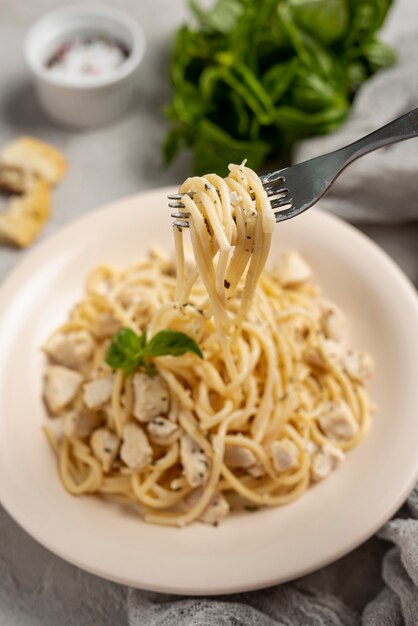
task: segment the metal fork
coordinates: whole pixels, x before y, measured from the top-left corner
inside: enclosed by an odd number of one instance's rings
[[[329,153],[260,177],[264,188],[269,196],[272,209],[275,213],[277,223],[294,217],[302,213],[315,204],[327,191],[341,172],[354,161],[360,157],[384,146],[418,136],[418,107],[360,139],[346,146]],[[171,214],[175,225],[181,228],[189,226],[189,212],[179,210]],[[181,200],[183,194],[173,194],[168,196],[170,208],[177,209],[185,208]]]

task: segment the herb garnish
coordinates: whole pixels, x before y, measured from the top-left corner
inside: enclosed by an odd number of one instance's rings
[[[203,355],[198,345],[191,337],[184,333],[167,329],[159,332],[154,335],[148,343],[147,338],[146,328],[141,335],[136,334],[132,329],[126,328],[122,328],[115,333],[112,338],[106,354],[105,360],[108,365],[114,369],[123,369],[128,376],[132,374],[135,369],[142,368],[150,375],[156,374],[156,368],[149,362],[149,358],[167,355],[180,356],[188,352],[194,352],[199,358],[203,359]]]
[[[200,175],[206,172],[224,172],[226,162],[239,163],[246,157],[251,168],[258,169],[268,156],[288,153],[295,141],[308,136],[322,134],[335,130],[347,117],[354,96],[361,84],[379,69],[391,65],[395,58],[393,49],[376,37],[393,0],[261,0],[254,2],[247,0],[218,0],[209,3],[202,0],[189,0],[194,22],[179,28],[173,43],[171,57],[172,102],[165,111],[171,127],[164,144],[164,157],[168,163],[186,146],[192,148],[194,155],[194,173]]]

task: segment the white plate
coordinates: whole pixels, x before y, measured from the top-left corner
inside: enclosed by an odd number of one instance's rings
[[[330,478],[310,489],[302,498],[286,507],[232,516],[216,528],[198,523],[183,530],[148,525],[120,508],[93,497],[72,497],[63,490],[57,476],[55,461],[41,430],[46,415],[41,401],[42,356],[39,348],[52,329],[62,322],[75,301],[81,296],[84,277],[93,265],[104,262],[125,265],[143,256],[152,241],[172,249],[169,211],[166,200],[168,189],[160,189],[121,201],[73,222],[29,253],[0,289],[0,500],[7,510],[28,533],[61,557],[97,575],[137,587],[184,594],[215,594],[253,589],[288,580],[318,568],[348,552],[373,534],[404,501],[418,476],[418,458],[416,447],[418,436],[418,386],[415,379],[418,368],[418,301],[411,285],[386,254],[359,232],[332,216],[316,210],[276,227],[271,258],[283,247],[296,248],[309,260],[325,293],[341,305],[350,318],[352,345],[368,349],[376,358],[378,368],[370,389],[379,406],[370,434]]]

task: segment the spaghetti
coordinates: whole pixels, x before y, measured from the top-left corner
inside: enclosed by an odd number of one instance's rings
[[[85,298],[72,310],[68,322],[54,332],[43,348],[49,357],[44,394],[51,415],[61,418],[55,434],[49,425],[44,429],[58,458],[58,470],[63,486],[73,495],[92,493],[138,507],[146,522],[182,527],[198,519],[216,525],[231,509],[269,507],[286,504],[302,495],[312,482],[324,478],[367,433],[372,407],[363,385],[373,370],[370,355],[345,348],[342,312],[322,297],[312,281],[310,268],[296,252],[285,252],[275,270],[264,270],[275,221],[266,194],[256,173],[244,166],[231,165],[229,176],[224,179],[214,174],[189,179],[180,187],[189,216],[193,255],[192,264],[185,253],[184,230],[174,227],[175,265],[161,250],[153,249],[147,258],[122,271],[104,265],[93,270],[87,280]],[[140,370],[129,376],[120,370],[114,371],[104,361],[109,343],[117,328],[129,328],[139,334],[146,328],[149,338],[167,328],[192,336],[204,354],[204,360],[189,352],[179,356],[157,356],[153,362],[158,372],[152,377]]]

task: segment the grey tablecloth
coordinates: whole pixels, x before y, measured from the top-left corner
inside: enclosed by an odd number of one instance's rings
[[[337,562],[296,582],[257,592],[214,599],[189,599],[131,590],[90,575],[64,562],[41,547],[16,525],[6,512],[0,509],[0,626],[132,626],[221,625],[270,626],[274,624],[292,625],[341,625],[391,626],[418,624],[418,496],[415,492],[401,513],[365,544]],[[137,16],[144,27],[148,42],[148,51],[143,66],[141,95],[135,112],[111,126],[84,133],[69,132],[55,127],[44,118],[33,96],[22,54],[22,39],[27,26],[36,16],[62,2],[55,0],[3,0],[0,4],[0,145],[10,138],[23,133],[32,134],[56,144],[64,150],[70,161],[69,174],[54,196],[54,216],[41,237],[46,236],[74,217],[113,199],[151,187],[177,183],[190,173],[187,155],[168,170],[161,168],[160,145],[166,127],[160,116],[160,109],[169,92],[165,72],[166,54],[171,33],[186,14],[183,0],[120,0],[114,3]],[[411,142],[368,157],[368,166],[340,179],[326,206],[347,217],[361,219],[361,228],[385,248],[398,262],[414,282],[418,285],[418,223],[401,223],[417,217],[417,172],[418,143]],[[418,0],[398,0],[385,32],[388,40],[396,42],[401,54],[401,66],[376,77],[361,94],[351,121],[340,134],[301,144],[295,156],[300,159],[342,145],[417,104],[418,96],[416,65],[418,58]],[[0,278],[27,253],[0,247]],[[395,174],[400,176],[400,195],[393,184]],[[383,223],[394,220],[391,226]]]

